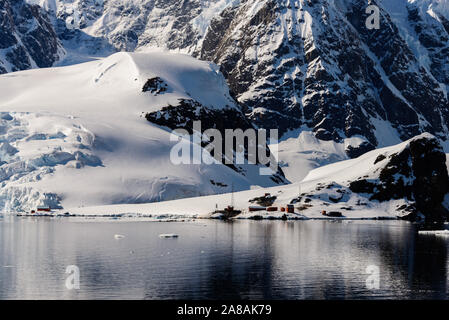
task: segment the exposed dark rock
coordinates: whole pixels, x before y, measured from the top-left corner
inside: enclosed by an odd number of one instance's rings
[[[255,203],[254,202],[261,206],[267,207],[272,206],[274,202],[277,198],[276,196],[266,195],[263,196],[254,198],[248,201],[251,203]]]
[[[167,127],[171,129],[181,128],[185,129],[191,133],[193,133],[193,121],[201,121],[202,127],[204,130],[212,128],[217,129],[224,135],[226,129],[239,128],[243,130],[253,128],[250,122],[244,117],[240,111],[229,107],[221,110],[212,110],[191,99],[180,99],[178,105],[174,106],[170,105],[158,111],[146,114],[145,116],[148,121]]]
[[[191,134],[193,134],[193,126],[195,121],[201,121],[202,131],[210,129],[217,129],[221,134],[225,138],[225,131],[229,129],[239,129],[243,131],[250,129],[255,129],[252,125],[239,110],[231,107],[222,109],[210,109],[191,99],[180,99],[178,106],[167,106],[158,111],[145,114],[145,118],[149,121],[158,125],[166,127],[172,130],[179,129],[184,129]],[[248,159],[249,144],[259,145],[258,141],[249,141],[245,139],[242,145],[238,145],[234,140],[234,153],[237,150],[243,150],[246,159]],[[270,179],[277,184],[285,184],[287,181],[281,168],[277,165],[277,172],[272,175]],[[241,174],[245,175],[244,169],[237,163],[229,164],[224,161],[225,153],[222,156],[222,162],[235,171]],[[267,155],[272,154],[267,146],[265,151]],[[203,148],[208,145],[208,141],[202,141]],[[210,155],[214,156],[213,151]],[[259,162],[255,165],[261,165]]]
[[[398,132],[401,139],[405,140],[427,131],[445,139],[449,136],[445,128],[449,123],[449,103],[440,87],[448,84],[449,34],[443,17],[439,23],[436,19],[424,19],[428,13],[415,11],[413,4],[409,4],[410,22],[415,28],[422,46],[431,50],[429,57],[431,62],[430,71],[421,65],[420,58],[415,56],[388,12],[381,10],[383,27],[379,30],[368,30],[365,25],[367,1],[363,0],[346,1],[346,10],[327,0],[305,1],[289,7],[288,1],[271,0],[265,2],[251,18],[246,20],[248,9],[254,1],[248,0],[235,7],[228,8],[212,21],[201,47],[194,53],[198,57],[219,64],[235,97],[242,105],[249,119],[259,127],[279,129],[281,133],[307,125],[319,139],[341,142],[345,137],[360,136],[366,138],[366,142],[358,146],[348,146],[346,150],[349,157],[354,158],[374,149],[379,143],[374,133],[376,126],[373,118],[390,122]],[[305,23],[303,17],[305,12],[313,18],[312,35],[303,36],[299,25]],[[285,21],[286,25],[281,25],[279,21]],[[288,8],[293,10],[291,16]]]
[[[50,67],[61,58],[63,50],[62,46],[45,11],[36,5],[30,5],[22,0],[0,0],[0,49],[4,50],[5,56],[5,60],[0,62],[0,73],[29,69],[34,66],[41,67]]]
[[[364,154],[365,153],[375,149],[375,147],[372,143],[368,142],[363,142],[363,143],[356,147],[349,145],[345,150],[347,154],[350,158],[356,158]]]
[[[427,220],[436,221],[447,218],[448,212],[442,205],[445,194],[449,192],[449,179],[446,164],[446,157],[441,146],[436,138],[427,135],[412,139],[409,143],[401,152],[390,155],[380,171],[378,179],[360,179],[349,184],[349,187],[352,192],[369,194],[371,201],[376,200],[382,202],[397,199],[407,199],[413,204],[397,210],[409,212],[408,219],[415,219],[418,212],[423,214]]]
[[[430,65],[430,71],[435,78],[440,82],[449,85],[449,29],[446,24],[447,20],[442,16],[438,17],[441,22],[428,20],[424,21],[423,17],[426,17],[426,12],[421,12],[421,9],[415,3],[408,3],[407,7],[409,16],[408,17],[411,25],[414,29],[422,46],[426,48],[429,55]]]
[[[157,77],[146,80],[147,81],[142,88],[142,92],[149,92],[153,94],[153,95],[157,95],[163,93],[167,91],[168,86],[161,78]]]
[[[338,203],[339,202],[343,199],[344,195],[339,196],[341,197],[337,197],[329,196],[329,200],[334,203]]]
[[[415,221],[419,221],[420,220],[418,215],[419,213],[419,211],[417,209],[415,204],[409,204],[407,205],[403,205],[399,207],[396,209],[398,212],[402,212],[404,215],[400,217],[403,220]]]
[[[220,182],[217,182],[212,179],[210,181],[212,185],[218,186],[221,187],[227,187],[228,185],[224,183]]]
[[[375,183],[373,182],[371,182],[365,179],[361,179],[363,180],[358,180],[351,182],[349,186],[351,191],[355,192],[356,193],[367,193],[369,194],[374,192],[375,187]]]
[[[330,211],[332,212],[328,212],[324,215],[331,217],[343,217],[342,213],[337,211]]]
[[[374,163],[374,164],[378,164],[377,163],[382,161],[386,159],[386,156],[384,155],[379,155],[376,159]]]

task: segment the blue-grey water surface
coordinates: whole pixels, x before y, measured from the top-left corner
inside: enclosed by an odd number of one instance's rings
[[[177,222],[116,221],[104,219],[38,218],[6,218],[0,219],[0,299],[373,299],[448,299],[448,252],[449,238],[417,235],[413,224],[397,221],[295,221],[238,221],[230,223],[208,220]],[[65,283],[68,276],[65,272],[68,265],[77,265],[80,271],[80,289],[67,289]],[[368,289],[366,268],[371,265],[379,266],[379,289]],[[174,233],[180,236],[176,239],[160,239],[161,233]],[[125,235],[123,239],[114,239],[116,234]]]

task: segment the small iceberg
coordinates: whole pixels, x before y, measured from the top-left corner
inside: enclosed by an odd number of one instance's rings
[[[124,235],[116,234],[115,233],[114,238],[117,240],[125,238],[125,236]]]
[[[449,236],[449,230],[421,230],[417,233],[424,235],[434,235],[445,236]]]
[[[162,238],[177,238],[180,237],[176,234],[160,234],[159,237]]]

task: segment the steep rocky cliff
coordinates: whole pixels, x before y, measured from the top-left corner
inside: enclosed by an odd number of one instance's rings
[[[40,7],[36,5],[30,5],[22,0],[0,0],[0,73],[4,73],[33,68],[38,68],[49,67],[64,56],[64,51],[46,12]]]
[[[258,126],[279,128],[284,132],[304,125],[313,130],[319,139],[339,141],[347,137],[360,136],[364,138],[364,143],[348,147],[347,153],[353,158],[377,146],[389,144],[383,132],[387,127],[403,141],[425,131],[446,139],[448,134],[449,106],[446,90],[448,85],[447,54],[448,39],[447,20],[442,16],[431,16],[414,2],[400,4],[407,13],[402,20],[393,21],[389,14],[396,13],[383,6],[384,1],[368,1],[380,6],[380,29],[368,29],[365,23],[368,17],[365,11],[368,2],[362,0],[334,1],[309,0],[303,1],[254,1],[248,0],[226,10],[212,22],[201,49],[197,53],[202,59],[211,60],[219,64],[238,100],[245,106],[248,115]],[[416,51],[407,41],[411,37],[415,37],[419,43],[414,43],[421,51]]]

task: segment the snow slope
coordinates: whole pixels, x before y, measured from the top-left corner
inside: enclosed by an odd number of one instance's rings
[[[207,108],[236,108],[223,78],[215,65],[197,60],[185,55],[152,52],[144,54],[118,53],[101,60],[67,67],[34,70],[12,73],[0,76],[0,205],[0,211],[14,211],[27,210],[38,205],[70,207],[126,203],[140,203],[219,193],[230,191],[233,183],[235,190],[249,189],[252,185],[269,186],[275,185],[267,176],[258,176],[258,170],[249,171],[245,177],[223,165],[173,165],[169,158],[171,148],[176,142],[170,142],[170,132],[150,123],[143,117],[143,113],[155,111],[169,104],[176,105],[179,99],[194,99]],[[165,94],[155,95],[141,91],[147,79],[158,76],[169,86]],[[212,184],[211,180],[221,182],[224,186]]]
[[[311,218],[334,219],[329,217],[322,217],[321,210],[340,211],[345,219],[395,218],[405,215],[397,209],[411,203],[406,199],[402,199],[380,202],[376,200],[369,200],[369,194],[353,193],[348,187],[349,183],[363,177],[374,180],[379,177],[380,170],[387,164],[383,161],[377,161],[380,155],[386,158],[399,153],[409,146],[411,141],[422,138],[433,139],[431,134],[423,134],[412,139],[396,145],[371,151],[357,158],[338,162],[312,170],[301,182],[283,186],[237,192],[233,195],[225,194],[147,204],[107,206],[84,208],[69,208],[68,211],[72,214],[84,216],[96,215],[101,216],[125,214],[134,217],[143,216],[155,218],[198,217],[209,217],[217,206],[220,210],[230,204],[233,197],[235,208],[243,211],[239,218],[249,218],[259,215],[265,218],[281,217],[283,212],[248,212],[248,207],[253,204],[249,200],[267,193],[277,196],[273,206],[284,206],[301,195],[301,200],[295,202],[295,214],[290,214],[288,218],[303,219]],[[336,203],[330,199],[342,197],[341,200]]]
[[[332,141],[325,141],[317,139],[311,130],[303,129],[286,134],[278,144],[269,146],[273,152],[277,152],[279,163],[287,179],[292,182],[299,182],[303,180],[310,171],[319,167],[336,162],[349,159],[345,151],[347,144],[351,139],[346,139],[346,141],[339,143]]]

